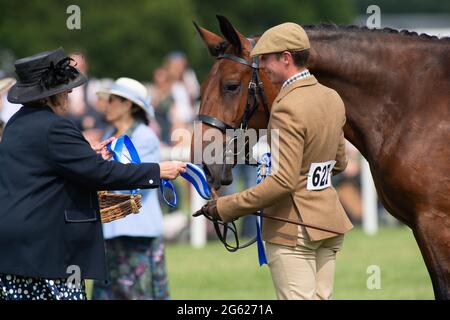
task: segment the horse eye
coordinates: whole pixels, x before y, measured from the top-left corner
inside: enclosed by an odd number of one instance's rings
[[[240,85],[241,84],[225,84],[224,88],[226,92],[227,91],[230,92],[234,92],[239,89]]]

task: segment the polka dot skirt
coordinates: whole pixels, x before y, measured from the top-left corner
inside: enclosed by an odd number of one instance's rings
[[[0,301],[3,300],[86,300],[86,297],[84,281],[81,281],[78,287],[72,283],[67,283],[67,279],[48,279],[25,277],[14,275],[4,274],[0,274]]]

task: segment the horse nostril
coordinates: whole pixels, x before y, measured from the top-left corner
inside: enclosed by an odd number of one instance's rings
[[[204,170],[207,182],[210,187],[216,190],[216,191],[220,189],[221,185],[221,180],[220,176],[219,171],[221,172],[220,167],[216,167],[215,165],[210,165],[202,164],[202,167]]]
[[[222,170],[221,181],[221,185],[229,185],[233,182],[232,167],[234,166],[229,165],[225,165]]]
[[[204,171],[208,184],[211,186],[213,182],[213,178],[209,169],[207,165],[203,164],[202,163],[202,168]]]

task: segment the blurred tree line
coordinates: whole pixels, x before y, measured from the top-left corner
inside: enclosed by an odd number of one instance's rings
[[[300,23],[325,22],[347,23],[351,21],[355,13],[355,7],[352,0],[267,0],[263,1],[251,0],[228,1],[218,0],[203,1],[185,0],[137,0],[127,1],[111,0],[91,1],[43,0],[37,1],[15,0],[0,0],[0,50],[13,53],[15,59],[61,46],[68,52],[79,51],[85,54],[89,63],[89,74],[98,77],[116,77],[125,75],[146,81],[151,80],[152,71],[161,64],[164,58],[170,51],[180,50],[186,53],[191,65],[202,80],[212,62],[192,23],[193,20],[205,28],[220,33],[215,15],[220,14],[227,16],[234,25],[244,34],[259,34],[269,27],[282,22],[291,21]],[[81,10],[81,30],[69,30],[65,24],[70,15],[66,12],[68,5],[77,4]]]
[[[176,50],[185,52],[191,65],[198,74],[200,81],[204,77],[212,62],[191,21],[219,34],[218,24],[215,15],[220,14],[225,16],[245,35],[261,34],[266,29],[279,23],[290,21],[304,24],[309,23],[332,22],[340,24],[351,22],[357,13],[365,13],[366,2],[378,2],[359,0],[223,0],[133,0],[129,1],[109,0],[92,1],[44,0],[37,1],[17,0],[0,0],[0,60],[3,60],[3,69],[11,67],[11,53],[17,58],[63,46],[67,52],[79,51],[85,54],[89,63],[89,74],[98,77],[108,77],[129,76],[145,81],[151,80],[153,70],[158,67],[169,52]],[[81,10],[81,30],[69,30],[65,24],[70,15],[66,12],[67,6],[77,4]],[[434,5],[439,0],[428,0]],[[384,1],[388,7],[390,1]]]
[[[376,4],[380,7],[382,12],[392,14],[429,14],[433,13],[438,14],[450,14],[450,1],[446,0],[399,0],[395,1],[389,0],[356,0],[356,5],[358,13],[364,14],[368,6],[372,4]]]

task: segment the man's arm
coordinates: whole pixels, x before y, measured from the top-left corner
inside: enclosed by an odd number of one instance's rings
[[[266,179],[256,186],[239,193],[219,198],[217,202],[217,206],[218,212],[223,221],[227,222],[231,220],[254,212],[262,208],[266,208],[271,206],[281,198],[290,194],[295,190],[301,170],[303,153],[304,141],[306,129],[303,123],[298,109],[281,104],[272,111],[271,120],[271,134],[272,172]],[[274,147],[274,130],[278,129],[278,147]]]
[[[345,149],[346,142],[345,140],[343,131],[342,131],[337,151],[335,161],[336,159],[336,163],[332,171],[333,175],[336,175],[340,173],[345,170],[346,167],[348,162],[348,159],[346,155],[346,147]],[[344,118],[344,122],[343,126],[345,124],[345,120]]]

